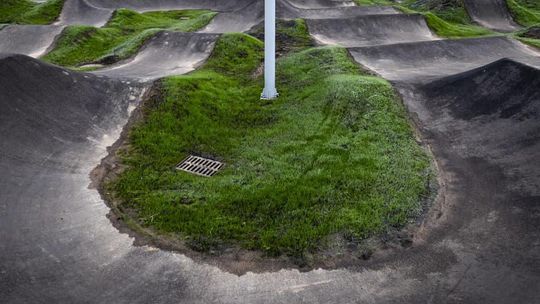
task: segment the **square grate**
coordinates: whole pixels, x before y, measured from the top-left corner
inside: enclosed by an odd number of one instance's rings
[[[192,155],[190,155],[184,160],[179,164],[177,165],[176,169],[180,170],[201,176],[210,177],[216,174],[224,165],[223,163],[209,159],[204,158]]]

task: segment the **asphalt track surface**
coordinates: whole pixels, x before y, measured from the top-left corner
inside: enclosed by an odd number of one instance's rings
[[[34,57],[38,57],[44,54],[54,41],[55,37],[60,34],[63,28],[62,26],[52,25],[8,25],[0,31],[0,51],[6,53],[10,53],[25,54]]]
[[[376,46],[353,48],[349,49],[353,57],[361,64],[375,71],[387,79],[392,81],[423,82],[447,75],[455,74],[490,63],[502,58],[509,58],[540,67],[540,59],[537,51],[512,39],[504,37],[487,37],[485,38],[477,38],[450,40],[425,41]]]
[[[518,30],[520,28],[517,23],[514,22],[510,14],[505,0],[464,0],[465,6],[472,20],[485,27],[504,32],[510,32]]]
[[[540,303],[540,140],[539,53],[513,40],[495,37],[448,41],[435,38],[431,41],[412,35],[409,42],[385,40],[382,45],[358,46],[349,50],[359,63],[392,81],[403,98],[425,144],[431,148],[437,162],[441,187],[437,200],[415,236],[412,247],[380,250],[368,261],[359,261],[347,268],[302,272],[288,268],[277,272],[249,273],[238,276],[179,254],[146,246],[135,246],[131,237],[118,231],[107,218],[109,210],[91,184],[89,174],[107,153],[107,147],[115,142],[147,85],[137,81],[69,71],[23,55],[0,55],[0,243],[0,303],[446,303]],[[336,29],[330,27],[336,43],[370,40],[370,32],[352,31],[340,38]],[[295,7],[320,9],[322,5],[347,6],[346,2],[296,0]],[[336,27],[354,23],[359,19],[353,14],[337,22]],[[151,41],[137,57],[156,47]],[[232,11],[246,6],[233,7],[234,1],[227,1]],[[186,54],[188,63],[199,57]],[[164,31],[154,39],[167,39]],[[165,45],[163,52],[173,52]]]
[[[307,22],[311,35],[319,42],[323,44],[338,45],[348,47],[393,44],[401,42],[432,40],[437,39],[429,29],[423,16],[413,14],[409,15],[401,14],[378,14],[374,15],[365,15],[352,18],[336,19],[308,19]]]
[[[104,75],[116,78],[120,78],[135,79],[143,81],[147,81],[165,76],[179,74],[184,74],[193,70],[208,58],[219,35],[213,34],[187,33],[173,32],[162,31],[151,38],[133,58],[94,73],[100,75]]]
[[[264,11],[264,0],[243,0],[229,1],[207,0],[126,0],[113,1],[107,0],[66,0],[58,21],[53,25],[34,26],[30,25],[12,25],[0,30],[0,53],[11,53],[22,54],[37,58],[44,54],[54,44],[55,40],[66,26],[73,25],[87,25],[99,27],[104,26],[111,17],[115,9],[126,8],[140,12],[164,10],[195,9],[209,9],[219,13],[208,25],[199,31],[199,33],[211,33],[244,32],[263,21]],[[367,15],[397,14],[395,9],[387,7],[355,7],[351,1],[313,0],[278,0],[277,5],[278,17],[286,19],[302,18],[319,19],[331,19]],[[128,75],[137,78],[144,78],[154,73],[150,70],[143,72],[139,69],[143,65],[151,66],[153,61],[142,65],[140,56],[135,60],[130,60],[139,67],[134,69],[135,73]],[[170,69],[173,75],[178,72],[179,68]],[[155,76],[163,76],[167,75],[157,71]],[[123,71],[130,71],[123,64]],[[205,40],[204,34],[200,39]],[[187,66],[189,62],[181,64]]]

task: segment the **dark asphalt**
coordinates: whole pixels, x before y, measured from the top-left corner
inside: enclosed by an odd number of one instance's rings
[[[540,53],[509,38],[501,37],[455,40],[426,40],[415,33],[404,43],[393,44],[391,30],[383,44],[366,46],[345,43],[371,40],[370,31],[349,31],[342,38],[329,20],[324,23],[335,43],[358,46],[349,50],[359,63],[392,81],[403,98],[424,142],[433,151],[439,171],[440,191],[437,200],[415,235],[413,246],[406,248],[389,248],[377,251],[369,261],[361,261],[349,268],[303,272],[292,269],[238,276],[179,254],[146,246],[133,246],[133,239],[115,229],[107,217],[109,210],[91,184],[90,173],[107,154],[107,147],[116,141],[132,110],[138,103],[145,88],[134,81],[69,71],[20,55],[0,55],[0,303],[526,303],[540,303],[540,192],[539,119]],[[146,52],[156,57],[180,55],[177,61],[189,63],[204,59],[212,43],[192,54],[156,46],[156,42],[169,39],[162,31],[129,65],[119,68],[132,71],[110,76],[123,76],[145,71],[152,60],[136,60]],[[333,6],[334,12],[345,9],[351,2],[326,0],[293,0],[292,4],[299,9]],[[221,2],[222,11],[233,12],[246,7],[246,0]],[[156,64],[156,77],[185,70]],[[347,13],[335,26],[354,25],[359,15]],[[110,0],[86,0],[87,4],[111,10]],[[120,0],[113,5],[145,5],[151,1]],[[163,6],[196,2],[163,0],[152,2]],[[214,9],[217,1],[195,1]],[[179,34],[171,43],[182,41]]]
[[[495,30],[505,32],[510,32],[518,30],[520,28],[518,24],[514,22],[507,6],[506,0],[463,0],[467,11],[473,20],[480,25]]]
[[[437,39],[432,33],[425,21],[424,17],[420,15],[390,14],[370,15],[358,16],[353,18],[333,19],[308,19],[307,22],[310,33],[318,42],[324,44],[339,45],[347,47],[370,46],[376,45],[393,44],[405,42],[432,40]]]
[[[173,32],[163,31],[148,40],[143,47],[134,57],[115,65],[95,72],[98,75],[104,75],[116,78],[135,79],[142,81],[148,81],[170,75],[184,74],[193,70],[206,60],[211,53],[219,35],[213,34],[189,33]]]

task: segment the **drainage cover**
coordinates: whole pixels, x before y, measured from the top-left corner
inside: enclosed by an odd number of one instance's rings
[[[179,170],[206,177],[210,177],[216,174],[218,170],[220,170],[224,165],[223,163],[216,161],[196,156],[190,155],[184,160],[176,167]]]

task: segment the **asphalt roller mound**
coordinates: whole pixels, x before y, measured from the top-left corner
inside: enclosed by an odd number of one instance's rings
[[[61,33],[63,26],[47,25],[9,25],[0,30],[0,53],[14,53],[26,55],[36,58],[44,54],[52,44],[57,36]]]
[[[500,167],[506,177],[507,191],[513,191],[534,201],[540,194],[540,124],[540,69],[507,59],[502,59],[482,67],[435,81],[420,88],[431,107],[438,109],[438,112],[450,116],[457,122],[451,128],[464,135],[454,142],[457,146],[468,147],[468,156],[486,159]],[[530,236],[530,231],[523,234]]]
[[[59,24],[68,25],[89,25],[99,27],[104,26],[113,14],[113,10],[100,7],[92,4],[87,0],[66,0],[59,18]]]
[[[505,0],[464,0],[465,6],[469,14],[474,21],[483,26],[491,29],[503,32],[510,32],[518,30],[520,28],[513,20],[510,14]]]
[[[533,119],[538,120],[540,116],[540,70],[527,65],[504,58],[479,68],[440,79],[426,85],[422,89],[430,100],[440,106],[450,110],[452,116],[458,119],[469,120],[482,116],[490,116],[494,119],[524,118],[523,120]]]
[[[423,16],[416,14],[407,15],[405,14],[383,14],[381,15],[369,15],[337,20],[333,19],[308,19],[307,22],[310,33],[317,41],[323,44],[338,45],[346,47],[368,46],[377,45],[392,44],[402,42],[425,41],[438,39],[432,33],[428,27]]]
[[[440,40],[365,47],[350,48],[350,52],[356,61],[378,73],[389,80],[411,82],[426,82],[438,78],[467,71],[506,57],[518,61],[540,67],[540,53],[533,49],[512,39],[500,36],[499,37],[476,38],[453,40]]]
[[[289,0],[277,0],[276,7],[277,5],[277,14],[279,18],[286,19],[300,18],[315,19],[339,19],[359,16],[370,15],[393,14],[399,13],[394,8],[386,6],[336,6],[321,8],[311,8],[299,7]]]
[[[148,40],[145,44],[134,57],[120,63],[95,72],[94,73],[98,75],[103,75],[116,78],[135,79],[142,81],[147,81],[167,76],[187,73],[193,70],[210,56],[216,41],[220,36],[216,34],[189,33],[161,31]]]
[[[243,27],[248,26],[252,21],[244,21],[243,18],[254,18],[249,15],[238,15],[238,12],[243,11],[248,7],[262,4],[264,7],[264,3],[258,0],[219,1],[215,0],[204,0],[200,1],[196,0],[159,0],[155,1],[149,0],[122,0],[118,1],[102,0],[66,0],[60,18],[60,23],[69,25],[76,24],[99,26],[103,26],[109,19],[115,10],[121,8],[126,8],[139,12],[195,9],[206,9],[216,11],[234,18],[236,24],[243,24]],[[221,32],[232,31],[243,28],[236,26],[232,28],[227,19],[222,19],[225,27]]]
[[[108,129],[119,126],[102,117],[110,118],[120,112],[126,112],[129,105],[129,96],[135,96],[140,88],[127,86],[123,83],[88,74],[82,74],[50,65],[23,55],[0,54],[0,99],[2,111],[0,115],[2,125],[0,129],[2,138],[1,150],[6,159],[38,164],[40,158],[47,157],[47,164],[65,163],[69,168],[72,155],[65,162],[58,158],[66,144],[84,142],[92,137],[96,143],[101,139],[95,132],[98,128]]]

